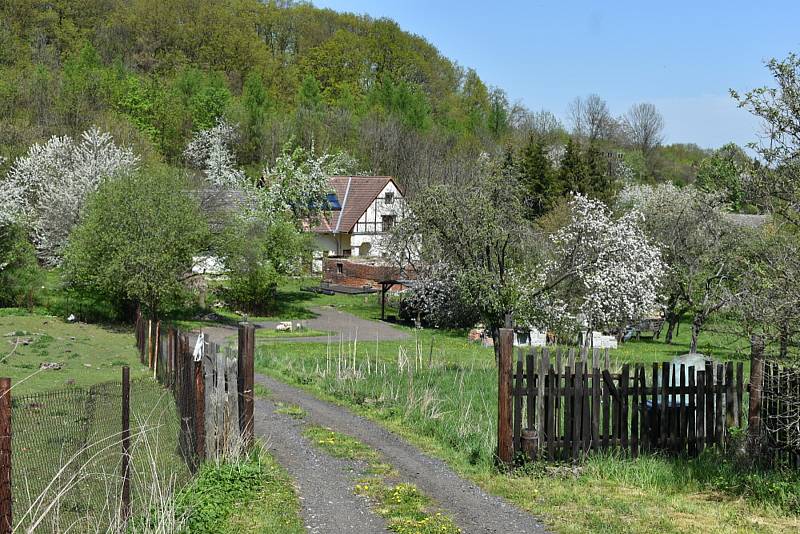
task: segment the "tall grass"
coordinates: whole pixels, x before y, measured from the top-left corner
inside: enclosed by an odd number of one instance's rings
[[[497,371],[493,359],[470,358],[462,360],[430,356],[436,354],[416,339],[407,344],[349,341],[299,348],[269,345],[261,346],[257,358],[257,366],[264,371],[366,411],[370,416],[396,424],[416,436],[432,439],[452,459],[483,477],[494,472],[494,455],[496,443]],[[800,514],[800,475],[796,472],[758,470],[721,452],[709,451],[698,458],[681,458],[658,454],[646,455],[634,460],[613,453],[591,454],[578,470],[566,470],[584,479],[643,489],[657,493],[685,493],[689,491],[719,491],[730,495],[744,497],[752,504],[779,509],[781,513]],[[528,467],[514,476],[554,476],[542,465]]]
[[[432,437],[463,454],[473,464],[491,465],[495,447],[497,398],[492,386],[496,384],[496,371],[491,361],[480,364],[475,362],[451,363],[432,358],[417,342],[411,352],[401,345],[392,359],[375,356],[380,352],[373,341],[360,344],[357,339],[346,343],[342,340],[337,344],[330,342],[314,355],[300,358],[274,347],[261,347],[257,357],[257,367],[277,372],[295,383],[308,385],[342,401],[371,409],[381,418],[397,420],[411,427],[422,436]]]

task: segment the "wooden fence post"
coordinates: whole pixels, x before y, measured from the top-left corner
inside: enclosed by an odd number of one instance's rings
[[[11,534],[13,522],[12,511],[12,494],[11,481],[12,459],[12,435],[11,420],[12,416],[11,393],[11,378],[0,378],[0,534]]]
[[[123,524],[127,523],[130,516],[131,509],[130,498],[130,370],[128,366],[124,366],[122,369],[122,460],[121,464],[122,468],[122,492],[121,517]]]
[[[249,323],[240,323],[238,333],[238,368],[239,426],[243,441],[246,447],[250,447],[254,437],[254,362],[255,340],[255,326]]]
[[[500,328],[500,344],[498,368],[498,457],[500,462],[507,465],[511,465],[513,458],[512,413],[512,369],[513,347],[513,329],[507,328]]]
[[[763,356],[764,346],[764,340],[756,335],[751,338],[751,372],[749,388],[748,436],[751,444],[756,445],[759,441],[761,433],[761,412],[764,362]]]

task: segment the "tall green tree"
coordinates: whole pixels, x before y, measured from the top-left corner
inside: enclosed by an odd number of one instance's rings
[[[585,162],[581,154],[579,145],[575,142],[573,138],[570,138],[566,145],[564,154],[561,160],[559,172],[559,180],[564,192],[576,192],[585,193],[587,189],[586,182],[586,171]]]
[[[552,167],[551,163],[546,154],[544,144],[532,136],[530,136],[519,157],[517,172],[519,183],[523,191],[523,199],[526,209],[526,217],[532,220],[546,213],[561,193],[561,189],[558,178]]]
[[[586,177],[584,181],[585,190],[580,192],[601,200],[608,204],[614,196],[616,192],[615,182],[609,171],[608,159],[604,153],[594,144],[590,144],[584,154],[585,167]]]

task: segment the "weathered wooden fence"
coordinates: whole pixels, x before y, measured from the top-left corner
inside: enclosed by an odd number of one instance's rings
[[[668,450],[678,453],[697,454],[707,447],[725,443],[729,429],[743,425],[743,364],[730,362],[715,365],[708,361],[702,369],[663,362],[649,366],[624,364],[618,372],[611,369],[607,352],[542,348],[525,353],[520,351],[514,360],[510,332],[501,332],[501,353],[499,369],[498,452],[501,461],[510,463],[516,453],[524,453],[531,458],[577,460],[591,450],[616,449],[635,457],[643,450]]]
[[[182,422],[180,441],[182,454],[190,468],[195,469],[201,461],[226,455],[241,447],[248,447],[253,441],[254,325],[243,323],[238,326],[238,350],[204,341],[201,351],[197,354],[191,336],[169,325],[164,332],[161,322],[155,322],[139,317],[136,322],[136,339],[142,363],[146,363],[161,383],[172,388]]]

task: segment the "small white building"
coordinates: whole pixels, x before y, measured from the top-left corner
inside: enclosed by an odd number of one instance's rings
[[[382,256],[386,253],[381,243],[386,234],[403,215],[404,211],[403,193],[391,176],[337,176],[329,178],[333,195],[329,197],[330,210],[323,212],[316,226],[310,229],[315,233],[314,247],[315,249],[314,270],[321,270],[323,256]]]

